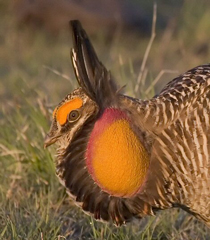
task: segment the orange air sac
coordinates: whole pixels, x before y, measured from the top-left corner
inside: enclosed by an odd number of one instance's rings
[[[146,150],[133,130],[130,125],[131,124],[125,113],[117,109],[109,108],[111,109],[106,109],[102,115],[95,124],[90,136],[86,153],[86,162],[88,170],[95,182],[100,186],[102,190],[114,196],[125,197],[129,197],[135,195],[140,189],[145,180],[149,164],[149,157]]]

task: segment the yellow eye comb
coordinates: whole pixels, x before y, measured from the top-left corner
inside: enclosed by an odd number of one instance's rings
[[[82,102],[83,103],[81,98],[76,98],[72,100],[65,103],[58,108],[57,106],[53,112],[53,117],[54,117],[56,113],[56,118],[60,125],[62,125],[66,123],[68,114],[73,110],[80,108],[82,106]]]

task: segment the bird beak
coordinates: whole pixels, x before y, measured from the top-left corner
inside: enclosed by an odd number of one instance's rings
[[[51,135],[52,134],[48,133],[45,138],[44,141],[44,148],[46,148],[56,142],[60,136],[60,135],[51,136]]]

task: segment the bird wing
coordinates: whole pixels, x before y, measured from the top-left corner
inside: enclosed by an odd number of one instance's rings
[[[120,98],[122,108],[127,109],[131,112],[130,116],[134,125],[139,127],[144,136],[143,143],[147,147],[150,154],[150,166],[146,181],[140,192],[134,199],[137,202],[142,200],[152,206],[161,209],[176,206],[180,206],[186,210],[194,214],[199,218],[203,219],[207,224],[210,224],[210,120],[210,64],[206,64],[192,69],[181,75],[170,82],[166,86],[160,93],[160,94],[149,100],[140,100],[121,95]]]
[[[200,66],[189,71],[168,83],[158,96],[153,101],[157,100],[156,107],[160,107],[158,120],[162,118],[159,125],[165,125],[156,137],[151,148],[151,166],[145,186],[143,190],[144,194],[143,199],[153,205],[160,207],[168,204],[172,206],[180,206],[186,210],[194,214],[199,218],[203,219],[210,226],[210,64],[206,65]]]

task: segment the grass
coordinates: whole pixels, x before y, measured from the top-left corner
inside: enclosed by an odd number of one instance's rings
[[[53,148],[47,150],[43,150],[43,139],[49,128],[51,115],[50,111],[67,93],[72,91],[76,84],[69,58],[70,35],[62,33],[56,38],[42,30],[35,32],[27,28],[17,28],[14,19],[7,14],[2,14],[0,24],[0,78],[0,98],[1,102],[0,117],[0,239],[39,239],[43,240],[66,239],[104,239],[111,240],[126,239],[130,240],[141,239],[210,239],[210,231],[205,226],[183,211],[176,209],[161,212],[155,217],[151,217],[130,223],[126,226],[118,227],[98,222],[86,215],[79,209],[75,207],[56,178],[53,160],[55,152]],[[210,61],[210,50],[208,41],[210,25],[208,18],[210,10],[207,0],[198,6],[193,0],[189,3],[186,1],[178,16],[179,21],[175,19],[164,31],[157,34],[152,46],[145,70],[145,75],[141,83],[139,95],[144,96],[146,91],[161,70],[166,69],[182,72],[194,66]],[[98,54],[107,67],[111,69],[113,74],[121,85],[127,84],[126,93],[134,95],[135,82],[138,77],[141,64],[149,38],[132,35],[126,37],[120,33],[107,44],[103,35],[96,36],[93,40]],[[151,97],[154,93],[159,91],[165,83],[178,74],[167,73],[160,78],[158,83],[147,92],[147,97]],[[45,65],[50,67],[68,76],[69,80],[55,74],[43,67]],[[208,46],[204,52],[202,46]],[[189,22],[197,23],[192,26]]]

